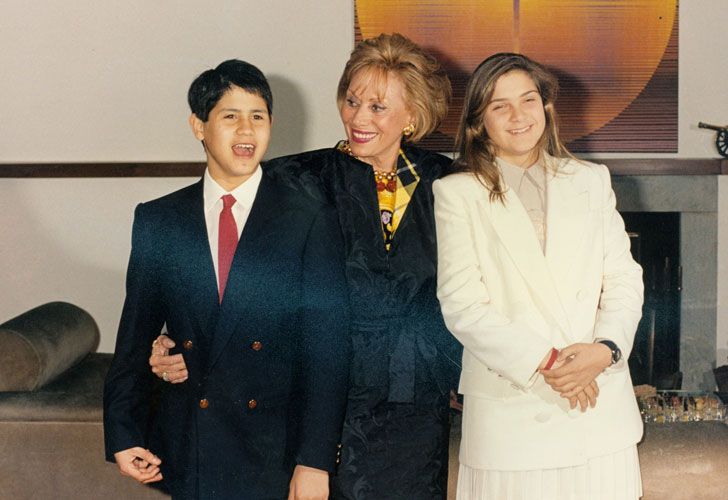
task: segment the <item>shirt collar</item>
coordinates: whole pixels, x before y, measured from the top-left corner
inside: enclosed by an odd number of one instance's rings
[[[203,185],[204,208],[206,213],[210,211],[220,200],[222,196],[229,193],[235,197],[237,203],[246,208],[252,206],[259,185],[262,178],[262,170],[259,165],[253,174],[244,182],[233,190],[228,192],[215,181],[210,174],[208,169],[205,170]]]
[[[527,169],[513,165],[498,157],[497,156],[496,162],[500,170],[505,183],[512,188],[517,190],[519,189],[525,175],[527,174],[534,180],[536,185],[540,189],[544,189],[546,182],[546,172],[539,161]]]

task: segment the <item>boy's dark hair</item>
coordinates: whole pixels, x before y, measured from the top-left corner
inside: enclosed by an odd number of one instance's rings
[[[214,69],[207,70],[198,76],[192,83],[188,92],[188,102],[192,112],[204,123],[208,120],[209,114],[225,92],[233,86],[237,86],[250,93],[260,96],[266,103],[268,113],[272,115],[272,94],[267,79],[259,69],[253,65],[241,60],[233,59],[222,62]]]

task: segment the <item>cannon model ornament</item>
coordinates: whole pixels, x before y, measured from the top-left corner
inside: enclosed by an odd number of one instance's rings
[[[699,128],[704,128],[713,130],[717,131],[715,143],[719,153],[722,157],[728,158],[728,126],[721,127],[719,126],[708,124],[703,122],[699,122],[698,125]]]

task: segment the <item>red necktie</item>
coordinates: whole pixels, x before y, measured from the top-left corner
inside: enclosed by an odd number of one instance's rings
[[[238,242],[238,232],[231,208],[236,201],[234,197],[230,194],[222,195],[223,207],[219,217],[218,254],[219,297],[220,303],[222,301],[230,268]]]

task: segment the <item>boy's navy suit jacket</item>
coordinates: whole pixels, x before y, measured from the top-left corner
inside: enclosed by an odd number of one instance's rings
[[[127,275],[127,294],[119,328],[114,359],[105,383],[104,416],[106,459],[113,461],[113,453],[139,445],[160,456],[165,484],[175,498],[285,498],[293,468],[297,463],[333,472],[336,462],[337,448],[346,400],[349,358],[348,307],[340,229],[333,208],[281,184],[264,174],[236,251],[221,305],[206,230],[203,203],[203,181],[151,202],[140,204],[135,211],[131,255]],[[151,344],[164,326],[176,345],[172,353],[182,352],[189,371],[189,379],[181,384],[158,384],[148,365]]]

